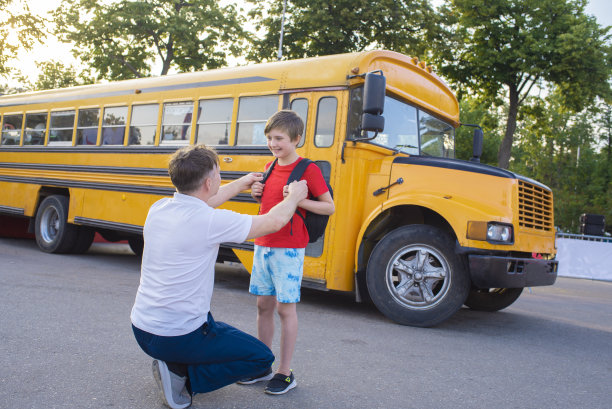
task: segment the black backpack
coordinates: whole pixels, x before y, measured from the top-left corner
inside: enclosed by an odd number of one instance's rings
[[[304,217],[300,212],[296,210],[296,214],[304,221],[309,237],[309,243],[316,242],[324,233],[329,219],[329,215],[320,215],[306,210],[306,216]],[[315,162],[303,157],[298,163],[292,171],[286,183],[287,185],[294,181],[299,181],[305,171],[310,164]],[[265,184],[268,177],[277,162],[277,158],[274,161],[266,171],[263,179],[261,183]],[[333,190],[326,180],[326,184],[333,199]],[[312,200],[316,200],[316,198],[311,198]]]

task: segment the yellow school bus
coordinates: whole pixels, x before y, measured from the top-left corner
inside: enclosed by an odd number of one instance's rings
[[[474,156],[468,160],[455,159],[454,132],[460,125],[458,102],[448,86],[422,61],[389,51],[370,51],[199,72],[5,96],[0,97],[0,213],[28,218],[41,250],[53,253],[85,252],[89,247],[95,230],[110,240],[127,239],[135,253],[143,251],[142,229],[150,204],[174,193],[167,171],[168,156],[182,145],[205,143],[218,151],[224,182],[261,169],[272,159],[263,131],[267,118],[280,108],[291,108],[303,118],[306,126],[297,153],[316,162],[333,189],[336,212],[330,219],[324,236],[307,247],[303,285],[324,290],[353,291],[358,299],[370,298],[383,314],[402,325],[432,326],[450,317],[464,304],[474,309],[493,311],[507,307],[518,298],[525,286],[552,285],[556,278],[552,190],[542,184],[511,172],[479,163],[483,132],[474,131]],[[252,266],[253,242],[223,244],[218,260],[239,260],[249,271]],[[239,212],[257,214],[258,206],[246,191],[222,206]]]

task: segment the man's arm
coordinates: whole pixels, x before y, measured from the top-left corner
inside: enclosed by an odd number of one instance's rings
[[[250,188],[253,183],[262,180],[263,177],[261,173],[250,173],[230,183],[219,187],[218,193],[208,199],[207,204],[211,207],[215,208],[232,198],[241,192]]]
[[[303,180],[298,182],[292,182],[288,188],[288,193],[284,200],[276,205],[266,214],[262,215],[252,216],[252,224],[247,239],[250,239],[266,235],[277,231],[287,224],[295,212],[299,202],[307,198],[308,190],[306,181]]]

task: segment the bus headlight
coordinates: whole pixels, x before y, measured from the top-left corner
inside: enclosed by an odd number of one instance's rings
[[[513,244],[514,240],[512,224],[493,222],[469,221],[468,223],[467,236],[468,239],[486,241],[495,244]]]
[[[489,222],[487,228],[487,241],[494,243],[507,244],[513,244],[513,229],[512,225],[493,222]]]

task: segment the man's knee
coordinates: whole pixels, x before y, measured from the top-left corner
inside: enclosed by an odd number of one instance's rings
[[[281,319],[290,319],[297,316],[296,308],[296,304],[294,303],[281,303],[279,302],[277,306],[278,312],[279,315]]]
[[[274,296],[259,296],[257,300],[257,306],[259,315],[269,315],[274,313],[275,308],[276,304],[276,300]]]

